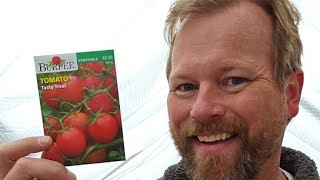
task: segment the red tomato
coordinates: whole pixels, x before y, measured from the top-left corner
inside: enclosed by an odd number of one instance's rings
[[[103,88],[107,88],[108,87],[116,81],[116,78],[111,76],[110,76],[106,78],[103,85]],[[116,98],[118,97],[118,93],[117,82],[114,87],[109,91],[110,95],[111,95]]]
[[[63,101],[65,101],[71,103],[78,103],[82,101],[83,99],[83,82],[79,77],[75,76],[69,76],[68,79],[69,79],[67,83],[66,81],[66,88],[58,89],[58,97]]]
[[[101,113],[106,113],[110,112],[114,110],[114,103],[113,99],[112,99],[106,94],[99,94],[95,96],[86,103],[87,105],[93,113],[97,113],[100,110]]]
[[[57,56],[54,56],[52,59],[52,64],[55,64],[56,65],[61,63],[61,58]]]
[[[89,89],[93,89],[98,90],[100,85],[101,88],[102,84],[103,81],[99,78],[93,75],[92,75],[88,77],[83,80],[84,84],[85,87]]]
[[[99,149],[101,150],[94,151],[89,154],[84,160],[83,163],[89,164],[94,163],[100,163],[105,161],[106,157],[106,153],[105,149]]]
[[[86,137],[87,137],[88,133],[87,130],[87,126],[89,122],[89,116],[86,114],[82,112],[75,112],[67,117],[63,122],[64,126],[66,126],[78,128],[83,132]]]
[[[96,121],[88,125],[88,131],[90,136],[95,142],[100,143],[107,143],[112,141],[117,135],[118,131],[118,127],[116,119],[111,115],[107,114],[105,114],[101,116],[97,118],[96,117]]]
[[[114,116],[117,121],[118,127],[121,128],[122,128],[122,124],[121,115],[119,111],[118,114],[117,112]]]
[[[58,97],[58,93],[57,89],[49,90],[51,89],[47,89],[43,91],[43,99],[44,101],[49,107],[56,108],[59,106],[60,102],[59,98]]]
[[[59,162],[59,163],[64,164],[65,162],[65,160],[62,153],[56,143],[54,142],[47,150],[43,151],[43,152],[41,156],[41,158],[46,159],[47,159]]]
[[[109,72],[114,76],[116,76],[116,70],[115,66],[114,66],[110,68]]]
[[[44,122],[44,134],[50,136],[54,141],[56,138],[57,134],[58,133],[54,131],[60,131],[61,129],[61,127],[57,119],[51,117],[50,116],[45,124]]]
[[[70,128],[68,129],[57,136],[57,138],[56,142],[63,155],[67,157],[76,157],[82,154],[86,147],[86,140],[85,136],[81,130],[77,128]]]
[[[102,74],[105,67],[105,63],[103,62],[88,62],[90,63],[86,63],[82,64],[82,67],[88,69],[90,69],[92,71],[96,74]]]

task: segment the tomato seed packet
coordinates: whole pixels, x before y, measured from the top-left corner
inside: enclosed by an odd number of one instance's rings
[[[51,136],[53,140],[52,146],[42,153],[41,158],[53,160],[61,163],[67,166],[115,161],[125,160],[125,156],[119,98],[117,84],[115,63],[113,50],[85,52],[39,56],[34,57],[43,124],[44,131],[45,135]]]

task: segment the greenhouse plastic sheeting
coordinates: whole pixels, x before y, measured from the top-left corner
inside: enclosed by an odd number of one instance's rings
[[[164,71],[168,52],[168,48],[163,35],[164,23],[171,1],[160,0],[84,1],[22,1],[13,0],[0,2],[0,21],[1,25],[0,38],[0,133],[0,143],[30,136],[43,135],[42,123],[33,56],[60,53],[68,53],[111,49],[115,49],[119,91],[119,95],[121,103],[125,149],[127,160],[115,162],[68,167],[80,180],[95,179],[155,179],[161,177],[164,171],[169,165],[178,162],[180,158],[174,147],[168,128],[168,119],[166,105],[166,97],[168,89]],[[319,13],[320,3],[316,0],[299,1],[295,1],[302,14],[303,22],[300,26],[300,33],[304,45],[303,66],[305,73],[305,83],[300,106],[300,113],[288,126],[284,140],[284,145],[303,151],[315,160],[316,164],[320,168],[320,141],[318,137],[320,130],[320,73],[319,69],[320,65],[319,45],[320,39],[320,17]],[[39,153],[29,155],[33,157],[39,157]]]

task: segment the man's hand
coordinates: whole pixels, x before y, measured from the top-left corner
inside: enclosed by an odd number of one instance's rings
[[[40,152],[47,149],[52,143],[52,139],[46,135],[42,137],[30,137],[6,143],[0,145],[0,179],[9,180],[26,180],[35,178],[39,179],[66,180],[75,180],[76,176],[71,172],[65,168],[65,166],[57,162],[44,159],[39,159],[24,157],[32,153]]]

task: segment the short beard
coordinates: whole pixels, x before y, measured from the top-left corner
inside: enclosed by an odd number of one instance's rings
[[[170,129],[172,137],[179,152],[182,157],[182,160],[186,170],[186,175],[191,179],[196,180],[213,179],[222,180],[243,180],[254,179],[258,174],[262,165],[263,165],[268,158],[270,158],[274,151],[281,146],[282,138],[286,124],[281,121],[277,121],[275,116],[268,119],[264,119],[264,127],[249,143],[248,129],[243,120],[236,118],[214,120],[208,124],[204,124],[196,120],[186,121],[181,125],[179,134],[173,131],[172,124],[170,120]],[[214,132],[234,132],[240,138],[241,142],[239,149],[232,155],[226,153],[216,156],[209,156],[196,153],[192,146],[193,136],[205,131]],[[229,164],[229,167],[222,165]]]

